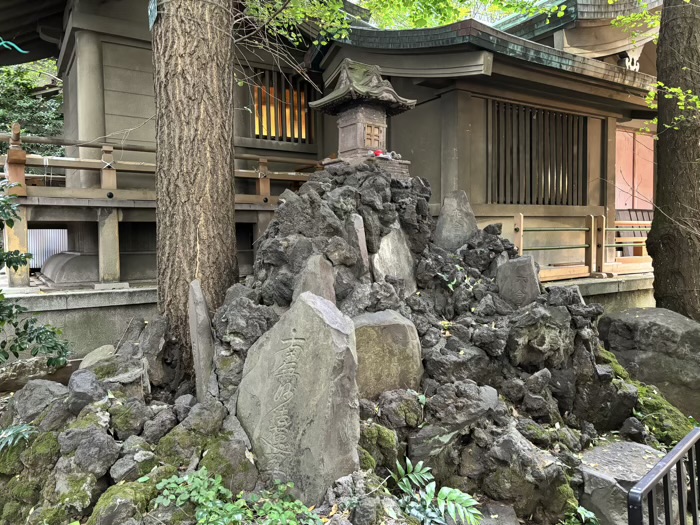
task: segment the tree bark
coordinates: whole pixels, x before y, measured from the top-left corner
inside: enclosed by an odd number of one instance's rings
[[[174,342],[182,349],[186,369],[191,366],[187,308],[189,282],[199,278],[210,308],[216,308],[222,303],[226,290],[237,278],[234,208],[234,46],[232,38],[234,0],[170,0],[159,4],[159,17],[153,29],[153,52],[156,116],[156,137],[157,151],[156,170],[158,301],[160,311],[167,317]]]
[[[653,262],[655,276],[654,287],[657,306],[670,309],[700,321],[700,117],[678,108],[676,99],[667,99],[659,92],[657,159],[657,173],[655,202],[657,207],[647,245]],[[657,57],[658,80],[666,86],[692,90],[694,94],[700,94],[700,71],[696,68],[700,60],[700,12],[696,0],[688,4],[683,0],[665,0],[663,8]],[[676,125],[680,130],[668,129],[664,125],[674,125],[674,117],[688,117]]]

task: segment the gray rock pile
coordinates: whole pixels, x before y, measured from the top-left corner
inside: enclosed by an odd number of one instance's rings
[[[0,492],[9,496],[0,502],[0,525],[23,522],[54,525],[87,518],[90,525],[168,523],[163,511],[148,513],[158,479],[204,466],[221,476],[232,491],[252,490],[274,479],[294,481],[298,497],[322,510],[339,507],[355,509],[333,521],[361,525],[401,522],[386,517],[401,515],[395,499],[379,489],[380,480],[405,456],[431,465],[438,482],[473,493],[483,501],[489,522],[554,524],[584,496],[595,506],[618,489],[619,483],[605,489],[580,459],[601,433],[624,428],[624,435],[641,443],[656,444],[653,434],[631,415],[644,409],[638,388],[601,347],[596,326],[602,307],[585,304],[576,287],[541,289],[532,258],[518,258],[515,246],[501,235],[500,224],[479,229],[463,192],[449,195],[437,228],[429,212],[430,187],[425,180],[392,178],[375,166],[338,165],[313,175],[297,194],[288,191],[260,243],[252,277],[228,290],[224,304],[211,314],[195,281],[190,289],[190,311],[196,381],[183,381],[178,357],[169,355],[164,321],[135,324],[117,349],[102,348],[87,358],[88,366],[72,375],[68,386],[34,379],[16,394],[9,410],[0,417],[0,427],[20,422],[33,423],[41,432],[29,443],[0,458]],[[618,523],[615,512],[602,512],[601,524]],[[625,454],[645,456],[649,450],[640,445]]]

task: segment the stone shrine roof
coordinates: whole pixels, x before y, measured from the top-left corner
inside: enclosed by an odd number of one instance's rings
[[[398,95],[389,81],[382,79],[380,67],[374,65],[370,65],[354,61],[346,58],[340,65],[337,75],[338,79],[334,90],[324,97],[316,101],[308,103],[310,107],[332,115],[335,115],[344,110],[360,104],[369,104],[378,105],[386,109],[387,115],[395,115],[413,108],[417,101],[405,98]]]

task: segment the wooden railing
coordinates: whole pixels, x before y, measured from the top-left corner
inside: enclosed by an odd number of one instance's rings
[[[524,214],[519,213],[514,216],[514,242],[521,256],[528,252],[549,251],[584,250],[584,260],[576,263],[556,264],[540,267],[540,277],[542,282],[587,277],[612,277],[617,275],[652,272],[651,259],[646,252],[646,238],[631,235],[617,236],[621,232],[626,234],[645,233],[650,230],[651,222],[629,221],[616,221],[614,227],[607,227],[605,216],[585,216],[585,227],[527,227]],[[545,245],[529,244],[526,233],[584,233],[584,242],[580,244]],[[634,250],[632,255],[622,256],[617,255],[617,249],[630,246]]]
[[[28,252],[28,207],[43,206],[67,207],[74,206],[99,208],[98,225],[99,282],[118,282],[120,278],[119,257],[118,208],[155,208],[156,195],[153,189],[121,189],[118,184],[119,177],[124,174],[155,175],[155,163],[115,160],[115,149],[127,152],[154,153],[155,149],[139,145],[82,143],[58,138],[21,137],[19,125],[14,125],[10,135],[0,135],[0,139],[8,140],[10,145],[7,155],[0,155],[0,165],[5,166],[5,177],[12,183],[18,184],[10,192],[20,198],[20,220],[11,228],[5,227],[5,249]],[[256,164],[255,169],[235,169],[235,178],[255,180],[255,193],[237,193],[235,197],[235,209],[271,212],[277,207],[279,198],[272,194],[272,181],[278,181],[294,187],[308,180],[309,174],[298,171],[270,171],[269,166],[276,163],[297,166],[299,170],[313,171],[320,168],[319,162],[298,158],[242,154],[236,156],[236,160],[250,161]],[[42,186],[30,184],[31,180],[44,177],[26,172],[29,167],[47,172],[55,170],[76,170],[99,173],[99,181],[95,188]],[[26,154],[22,146],[23,142],[28,143],[97,148],[101,150],[101,159],[55,157],[46,157]],[[9,286],[29,286],[29,271],[27,267],[9,273]]]

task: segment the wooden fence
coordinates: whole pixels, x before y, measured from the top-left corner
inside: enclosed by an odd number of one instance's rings
[[[547,251],[584,250],[585,255],[584,260],[579,263],[545,266],[540,268],[540,277],[543,282],[586,277],[612,277],[618,275],[653,272],[651,259],[646,252],[646,236],[641,236],[650,230],[651,223],[647,221],[616,221],[613,227],[607,227],[605,216],[596,216],[590,215],[585,217],[585,227],[527,227],[524,214],[519,213],[514,216],[514,242],[521,256],[529,252]],[[527,233],[568,233],[583,232],[585,241],[581,244],[553,245],[537,245],[529,243]],[[621,252],[620,248],[631,248],[631,255],[625,255]]]
[[[100,282],[118,282],[120,278],[119,255],[118,210],[124,208],[155,208],[156,193],[151,189],[122,189],[118,187],[119,176],[124,174],[155,175],[155,164],[146,162],[134,162],[115,160],[114,150],[153,153],[154,149],[148,147],[110,144],[86,144],[60,138],[20,137],[19,125],[14,125],[11,135],[0,135],[0,140],[9,140],[10,146],[7,155],[0,155],[0,165],[5,165],[5,175],[9,182],[19,184],[9,192],[19,197],[19,210],[20,220],[15,222],[14,227],[5,229],[5,249],[28,252],[28,208],[40,206],[98,208],[98,249]],[[237,193],[235,200],[236,209],[260,211],[274,211],[280,198],[272,194],[271,182],[278,181],[294,187],[308,180],[309,174],[296,171],[273,171],[269,169],[270,164],[282,164],[298,166],[300,170],[315,170],[321,168],[318,162],[298,158],[270,156],[266,157],[245,154],[236,156],[237,160],[250,161],[257,165],[252,169],[235,169],[235,178],[255,180],[255,193]],[[27,168],[36,168],[40,170],[79,170],[87,172],[99,172],[99,186],[90,188],[72,187],[50,187],[31,184],[31,179],[39,176],[27,174]],[[101,149],[101,159],[46,157],[26,154],[22,146],[22,142],[31,143],[94,148]],[[24,267],[16,271],[9,270],[9,286],[29,286],[29,267]]]

